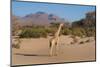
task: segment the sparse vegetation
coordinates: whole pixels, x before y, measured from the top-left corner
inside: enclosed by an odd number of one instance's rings
[[[72,35],[77,36],[83,37],[84,34],[82,32],[82,28],[73,28],[72,31]]]
[[[78,44],[84,44],[84,41],[82,41]]]
[[[31,29],[31,28],[26,29],[28,28],[24,29],[23,28],[22,32],[19,36],[21,37],[19,38],[34,38],[47,37],[47,33],[44,29],[40,28],[36,28],[38,29],[34,28]]]
[[[76,36],[72,35],[71,37],[73,40],[73,42],[71,44],[77,43],[78,42],[78,38],[77,40]]]
[[[20,45],[18,44],[12,44],[12,47],[18,49],[20,48]]]
[[[68,35],[72,34],[72,30],[68,29],[70,28],[66,28],[62,30],[62,34],[64,35]]]
[[[96,34],[95,30],[96,32],[95,28],[85,28],[86,32],[86,36],[88,37],[95,36],[95,32]]]
[[[18,38],[14,40],[16,41],[12,43],[12,47],[18,49],[20,49],[20,46],[21,40]]]
[[[88,40],[84,41],[86,42],[90,42],[89,38]]]

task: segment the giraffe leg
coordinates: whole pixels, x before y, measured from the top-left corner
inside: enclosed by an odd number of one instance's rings
[[[57,43],[55,46],[55,56],[57,56]]]
[[[58,52],[57,53],[58,46],[59,38],[58,38],[56,43],[55,44],[55,56],[57,56]]]
[[[53,47],[51,45],[50,52],[50,56],[53,56]]]
[[[54,43],[53,41],[50,49],[50,56],[53,56],[53,53]]]

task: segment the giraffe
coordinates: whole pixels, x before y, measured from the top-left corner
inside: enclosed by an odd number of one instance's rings
[[[57,47],[59,40],[59,36],[61,29],[64,24],[62,23],[61,22],[57,31],[54,35],[49,41],[50,45],[49,43],[50,51],[50,56],[53,56],[53,49],[55,45],[55,52],[56,50],[55,55],[56,57],[57,55]]]

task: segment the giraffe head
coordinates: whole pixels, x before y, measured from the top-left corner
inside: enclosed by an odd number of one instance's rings
[[[60,23],[60,26],[64,26],[64,23]]]

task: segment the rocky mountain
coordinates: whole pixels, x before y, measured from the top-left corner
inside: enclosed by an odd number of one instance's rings
[[[29,14],[23,17],[20,17],[19,20],[21,21],[20,24],[21,25],[23,26],[30,25],[28,26],[33,25],[50,25],[50,23],[55,22],[56,23],[61,22],[65,22],[64,19],[61,18],[53,14],[48,14],[44,12],[37,12],[33,14]],[[12,15],[12,17],[13,17],[13,16]],[[15,16],[14,15],[14,17],[15,17]]]

